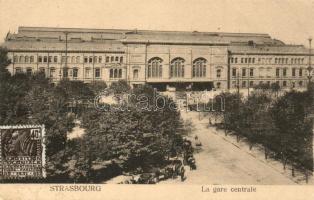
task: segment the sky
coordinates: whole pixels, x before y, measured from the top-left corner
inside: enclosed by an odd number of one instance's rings
[[[314,0],[0,0],[0,41],[2,43],[8,31],[16,33],[19,26],[89,28],[103,28],[159,30],[196,31],[220,32],[268,33],[273,38],[279,39],[288,44],[301,44],[308,45],[308,37],[314,38]]]

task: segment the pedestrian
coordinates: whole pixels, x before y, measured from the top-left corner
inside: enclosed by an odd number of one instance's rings
[[[185,179],[185,171],[184,166],[181,166],[180,172],[181,178],[182,183]]]
[[[173,179],[176,178],[177,174],[176,164],[174,163],[172,167],[172,177]]]
[[[196,142],[198,140],[198,136],[196,134],[195,139]]]

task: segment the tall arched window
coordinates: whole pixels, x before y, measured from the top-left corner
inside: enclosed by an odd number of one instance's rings
[[[193,61],[192,76],[195,77],[206,77],[206,61],[207,63],[206,59],[202,58],[198,58]]]
[[[162,59],[157,57],[153,58],[151,58],[148,63],[148,67],[147,74],[148,78],[161,78],[162,76]]]
[[[182,58],[176,58],[171,61],[170,72],[170,77],[184,77],[184,64],[185,60]]]

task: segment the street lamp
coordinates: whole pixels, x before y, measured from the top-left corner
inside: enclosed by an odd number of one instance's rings
[[[311,73],[313,69],[311,65],[311,44],[312,38],[311,37],[308,39],[309,43],[309,65],[307,69],[308,71],[308,85],[309,87],[312,77]]]
[[[247,55],[248,67],[247,71],[248,69],[246,76],[247,74],[247,86],[248,92],[247,90],[248,94],[247,93],[248,97],[247,97],[249,100],[250,86],[250,59],[249,55]]]

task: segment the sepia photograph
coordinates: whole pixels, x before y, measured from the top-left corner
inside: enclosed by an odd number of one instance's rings
[[[314,0],[194,0],[132,0],[57,0],[53,1],[35,0],[0,0],[0,200],[22,198],[24,190],[38,191],[36,198],[24,196],[28,199],[41,199],[60,194],[91,195],[104,193],[112,187],[117,196],[119,188],[128,191],[119,197],[123,199],[140,199],[128,192],[149,190],[146,194],[161,191],[155,198],[165,199],[166,189],[174,195],[196,190],[201,199],[234,199],[241,194],[243,199],[258,199],[258,195],[270,195],[268,199],[278,199],[279,190],[272,194],[271,190],[283,186],[287,188],[298,186],[298,195],[294,199],[314,198],[313,191],[308,191],[314,184],[313,170],[314,92],[314,52],[312,40],[314,36]],[[7,194],[14,187],[21,188],[20,193]],[[111,193],[108,199],[120,199]],[[190,193],[184,199],[194,199]],[[280,193],[285,193],[286,189],[280,189]],[[69,199],[62,195],[60,199]]]

